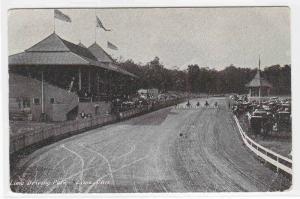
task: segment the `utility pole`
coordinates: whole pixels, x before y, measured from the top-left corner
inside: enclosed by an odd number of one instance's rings
[[[42,78],[41,85],[41,91],[42,93],[41,98],[41,102],[42,108],[41,106],[42,110],[42,114],[44,114],[44,70],[42,70],[41,77]]]
[[[259,56],[259,67],[258,71],[259,75],[259,104],[261,107],[261,79],[260,66],[261,66],[260,55]]]

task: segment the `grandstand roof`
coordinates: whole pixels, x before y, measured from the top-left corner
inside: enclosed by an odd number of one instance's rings
[[[101,48],[96,42],[89,47],[88,48],[93,55],[99,60],[97,61],[104,62],[108,62],[113,63],[114,61],[110,55],[103,50],[103,48]]]
[[[134,77],[138,77],[116,66],[111,58],[98,44],[90,46],[91,50],[87,48],[81,43],[77,45],[61,38],[56,33],[52,33],[52,34],[23,52],[9,56],[9,65],[19,66],[30,65],[40,66],[43,65],[49,66],[54,65],[74,65],[93,66],[98,67]]]

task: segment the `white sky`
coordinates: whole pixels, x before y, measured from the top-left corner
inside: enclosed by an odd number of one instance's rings
[[[238,66],[257,67],[260,53],[262,66],[268,66],[274,64],[290,64],[290,10],[286,7],[246,7],[242,8],[173,8],[97,9],[96,14],[102,21],[105,27],[113,31],[107,32],[97,28],[97,42],[115,58],[132,59],[136,62],[147,62],[158,56],[167,68],[175,66],[185,69],[188,64],[196,64],[217,69],[221,69],[231,64]],[[8,34],[9,55],[21,52],[43,39],[53,32],[53,9],[26,9],[9,11]],[[80,41],[87,46],[95,42],[95,9],[59,9],[72,19],[72,24],[56,20],[56,33],[66,40],[76,43]],[[119,51],[113,51],[106,48],[107,40],[118,46]]]

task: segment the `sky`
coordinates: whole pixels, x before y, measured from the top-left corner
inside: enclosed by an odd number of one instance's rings
[[[71,18],[71,23],[55,20],[55,32],[61,37],[76,44],[80,42],[88,47],[95,42],[95,14],[100,18],[105,27],[112,30],[107,32],[100,28],[96,28],[96,40],[105,50],[115,58],[124,60],[131,59],[138,63],[147,63],[157,55],[166,68],[178,68],[184,70],[190,64],[197,64],[202,67],[207,67],[220,70],[231,64],[240,67],[247,67],[256,68],[258,64],[258,59],[260,55],[262,67],[277,64],[290,64],[290,11],[288,7],[232,7],[220,8],[141,8],[95,9],[59,9]],[[54,32],[54,24],[53,9],[15,9],[8,12],[8,51],[10,55],[22,52]],[[117,46],[119,50],[111,50],[107,48],[107,40]]]

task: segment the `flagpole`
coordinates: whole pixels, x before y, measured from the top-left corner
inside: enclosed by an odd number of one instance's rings
[[[94,9],[94,13],[95,17],[94,15],[95,22],[94,26],[95,30],[95,35],[93,36],[95,36],[94,40],[95,38],[95,43],[98,43],[96,42],[96,38],[97,24],[96,13],[96,9]]]
[[[62,21],[71,23],[72,22],[71,18],[67,15],[66,15],[60,11],[56,9],[54,9],[53,24],[53,29],[55,34],[56,28],[56,19],[62,20]]]
[[[55,34],[55,24],[56,26],[55,21],[55,9],[53,9],[53,31]]]

